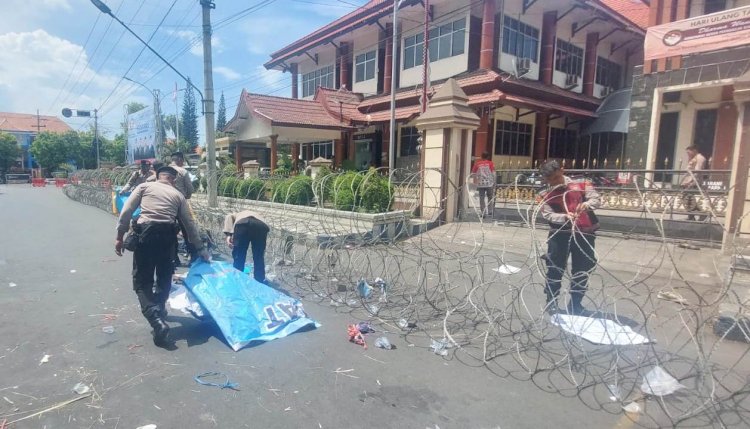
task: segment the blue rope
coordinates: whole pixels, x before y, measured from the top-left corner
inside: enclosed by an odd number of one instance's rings
[[[238,390],[239,384],[230,382],[227,375],[223,373],[217,372],[208,372],[194,376],[194,380],[201,385],[220,387],[222,389],[228,388],[229,389]],[[202,380],[201,377],[213,377],[215,376],[224,376],[226,380],[223,384],[219,384]]]

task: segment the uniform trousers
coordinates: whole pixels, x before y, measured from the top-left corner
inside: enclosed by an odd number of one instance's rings
[[[148,223],[137,225],[136,231],[139,235],[139,244],[133,255],[133,287],[138,297],[142,313],[150,323],[160,316],[170,292],[174,269],[173,258],[173,252],[176,245],[176,226],[172,223]],[[156,283],[153,281],[156,276]]]
[[[264,257],[269,227],[263,222],[255,218],[252,217],[240,220],[234,227],[232,256],[233,256],[234,267],[240,271],[244,271],[248,248],[252,246],[253,266],[254,279],[260,282],[265,282],[265,266]]]

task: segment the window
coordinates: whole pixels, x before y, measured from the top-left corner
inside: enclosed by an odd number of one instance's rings
[[[726,9],[726,0],[705,0],[704,10],[704,14],[709,14],[722,11]]]
[[[322,142],[315,142],[307,144],[302,146],[302,154],[303,160],[308,161],[321,157],[327,159],[332,159],[334,155],[334,146],[332,141],[324,141]]]
[[[518,20],[505,16],[503,29],[502,52],[521,58],[529,58],[534,62],[538,62],[539,30]]]
[[[466,24],[466,19],[462,18],[453,22],[442,25],[429,30],[429,58],[431,62],[450,57],[463,54],[465,46]]]
[[[400,156],[403,157],[410,156],[418,154],[417,148],[419,144],[417,139],[421,136],[416,127],[401,127],[400,146]]]
[[[523,123],[504,121],[497,121],[496,130],[495,151],[495,155],[526,156],[530,156],[531,152],[532,138],[532,125]]]
[[[404,38],[404,70],[417,66],[423,65],[423,60],[424,38],[422,33],[416,35]]]
[[[458,20],[432,28],[428,31],[429,39],[429,60],[432,62],[451,57],[463,54],[465,50],[466,26],[466,19],[463,18]],[[408,69],[423,64],[424,35],[420,33],[416,35],[404,38],[404,69]]]
[[[576,150],[578,135],[576,131],[572,130],[557,128],[550,128],[549,152],[548,153],[549,158],[577,159],[576,154]]]
[[[599,56],[597,59],[595,83],[614,89],[619,89],[621,85],[622,72],[622,68],[620,65]]]
[[[583,60],[583,49],[572,44],[559,39],[557,38],[555,60],[555,70],[571,75],[582,76]]]
[[[335,88],[334,66],[331,65],[303,75],[302,78],[303,98],[314,95],[318,87],[321,86],[327,88]]]
[[[374,79],[376,66],[376,52],[375,50],[355,56],[355,82],[359,82]]]

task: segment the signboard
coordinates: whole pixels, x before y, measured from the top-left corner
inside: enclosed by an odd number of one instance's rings
[[[127,115],[128,159],[130,164],[142,159],[152,159],[156,158],[158,147],[156,139],[156,123],[153,108],[148,107],[131,114]]]
[[[645,39],[645,61],[650,60],[716,50],[747,44],[750,37],[750,6],[742,7],[665,24],[649,27]]]

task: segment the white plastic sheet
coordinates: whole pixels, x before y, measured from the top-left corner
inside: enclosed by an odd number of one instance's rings
[[[205,313],[199,302],[194,298],[192,294],[184,285],[173,282],[167,302],[170,308],[180,311],[186,315],[195,317],[200,319],[204,318]]]
[[[551,317],[551,323],[558,326],[565,331],[580,337],[595,344],[610,345],[628,345],[649,344],[651,340],[635,332],[628,326],[621,325],[611,320],[563,314],[556,314]]]
[[[505,275],[515,274],[521,271],[521,268],[506,264],[504,264],[499,267],[492,270],[502,274],[507,274]]]
[[[647,373],[641,386],[642,392],[649,395],[664,396],[669,395],[682,388],[686,387],[659,366],[655,366],[649,373]]]

